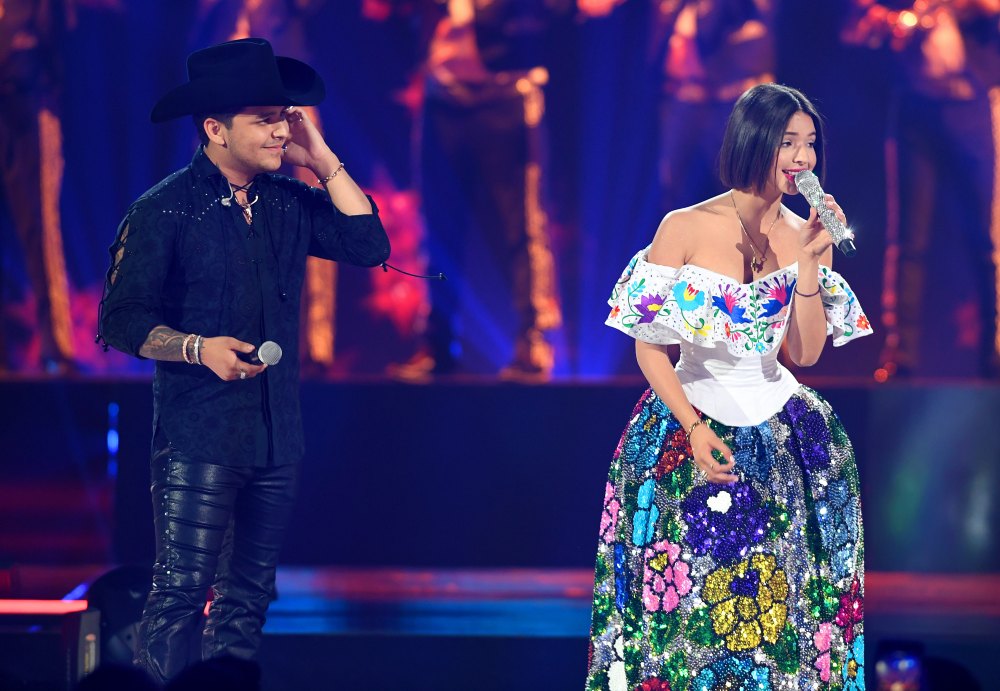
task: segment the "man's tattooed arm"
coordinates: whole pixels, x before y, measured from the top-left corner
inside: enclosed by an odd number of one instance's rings
[[[140,349],[139,354],[146,358],[164,361],[183,361],[182,347],[184,339],[188,335],[160,324],[152,329]]]

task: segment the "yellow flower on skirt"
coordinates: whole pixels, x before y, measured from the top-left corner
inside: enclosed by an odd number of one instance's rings
[[[701,597],[711,605],[710,614],[714,633],[725,637],[725,646],[732,651],[750,650],[761,645],[762,640],[774,644],[787,619],[787,607],[788,585],[784,571],[776,568],[776,558],[769,554],[757,554],[732,566],[719,568],[707,576]]]

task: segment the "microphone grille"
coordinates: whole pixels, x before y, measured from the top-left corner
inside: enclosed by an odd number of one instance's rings
[[[266,341],[258,347],[257,354],[258,359],[263,363],[272,366],[278,363],[282,356],[282,349],[278,344],[272,341]]]
[[[824,199],[824,193],[822,189],[817,176],[810,170],[804,170],[795,174],[795,184],[801,194],[805,197],[809,204],[817,208],[825,208]]]

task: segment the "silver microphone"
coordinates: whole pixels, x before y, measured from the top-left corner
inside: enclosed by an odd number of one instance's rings
[[[840,251],[846,256],[850,257],[855,255],[857,250],[847,228],[835,214],[833,210],[826,206],[825,194],[816,175],[811,170],[804,170],[795,174],[794,178],[796,186],[808,202],[817,212],[819,219],[830,234]]]
[[[272,341],[265,341],[253,352],[248,354],[244,353],[238,353],[238,357],[242,360],[251,364],[257,365],[264,364],[272,366],[278,363],[282,356],[282,349],[278,344]]]

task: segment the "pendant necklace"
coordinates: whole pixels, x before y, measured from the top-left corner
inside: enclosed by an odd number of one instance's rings
[[[763,251],[759,251],[752,239],[743,221],[738,208],[733,190],[730,190],[730,196],[742,230],[750,244],[752,251],[751,266],[753,273],[758,273],[762,271],[765,263],[767,252],[769,248],[769,239],[766,238],[766,242]],[[768,236],[781,215],[781,206],[779,205],[777,213],[768,230]]]
[[[235,197],[235,193],[239,191],[245,192],[248,195],[250,189],[254,184],[254,180],[244,186],[234,186],[226,180],[231,192],[231,197],[241,209],[243,213],[244,219],[248,225],[252,224],[253,215],[251,207],[259,200],[259,195],[256,190],[253,199],[245,203],[241,202]]]

